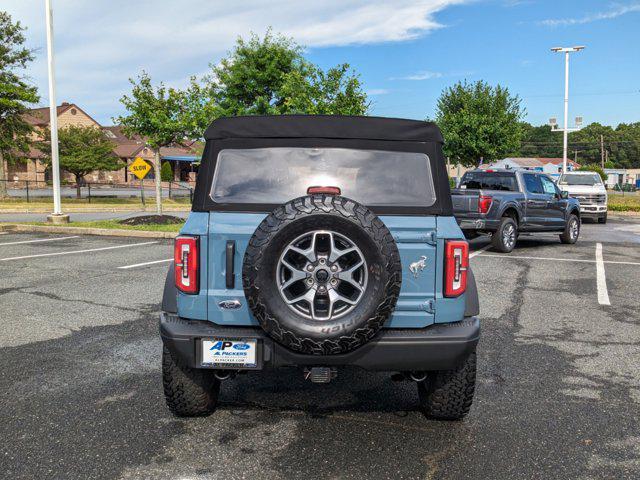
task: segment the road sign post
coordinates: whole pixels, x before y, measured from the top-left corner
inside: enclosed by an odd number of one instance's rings
[[[141,200],[144,207],[145,205],[144,189],[143,180],[144,178],[152,168],[145,160],[140,157],[136,157],[132,163],[128,167],[129,171],[137,177],[140,181]]]

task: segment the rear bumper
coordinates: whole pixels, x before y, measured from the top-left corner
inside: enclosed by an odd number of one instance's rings
[[[258,357],[259,368],[293,366],[340,366],[351,365],[374,371],[414,371],[445,370],[454,368],[475,348],[480,336],[480,323],[478,317],[469,317],[462,321],[448,324],[437,324],[421,329],[387,329],[380,332],[373,340],[354,351],[338,355],[318,356],[299,354],[288,349],[275,342],[260,329],[252,327],[230,327],[217,325],[207,321],[183,319],[174,314],[162,312],[160,318],[160,332],[164,345],[192,368],[205,368],[199,365],[197,352],[201,338],[254,338],[259,340]]]
[[[470,230],[489,231],[491,232],[496,231],[499,225],[500,221],[498,220],[483,218],[456,218],[458,224],[462,230]]]

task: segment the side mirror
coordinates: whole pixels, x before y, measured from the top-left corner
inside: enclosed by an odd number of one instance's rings
[[[563,199],[568,199],[569,197],[569,193],[567,191],[563,191],[560,193],[560,197]]]

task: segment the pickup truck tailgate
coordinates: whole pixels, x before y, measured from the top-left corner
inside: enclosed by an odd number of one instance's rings
[[[452,201],[454,214],[459,213],[478,212],[478,203],[479,191],[467,191],[464,189],[454,189],[452,192]]]

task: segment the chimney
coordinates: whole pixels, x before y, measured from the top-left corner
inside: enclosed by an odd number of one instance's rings
[[[61,106],[68,106],[69,104],[69,102],[65,102],[67,101],[63,102],[62,101]]]

